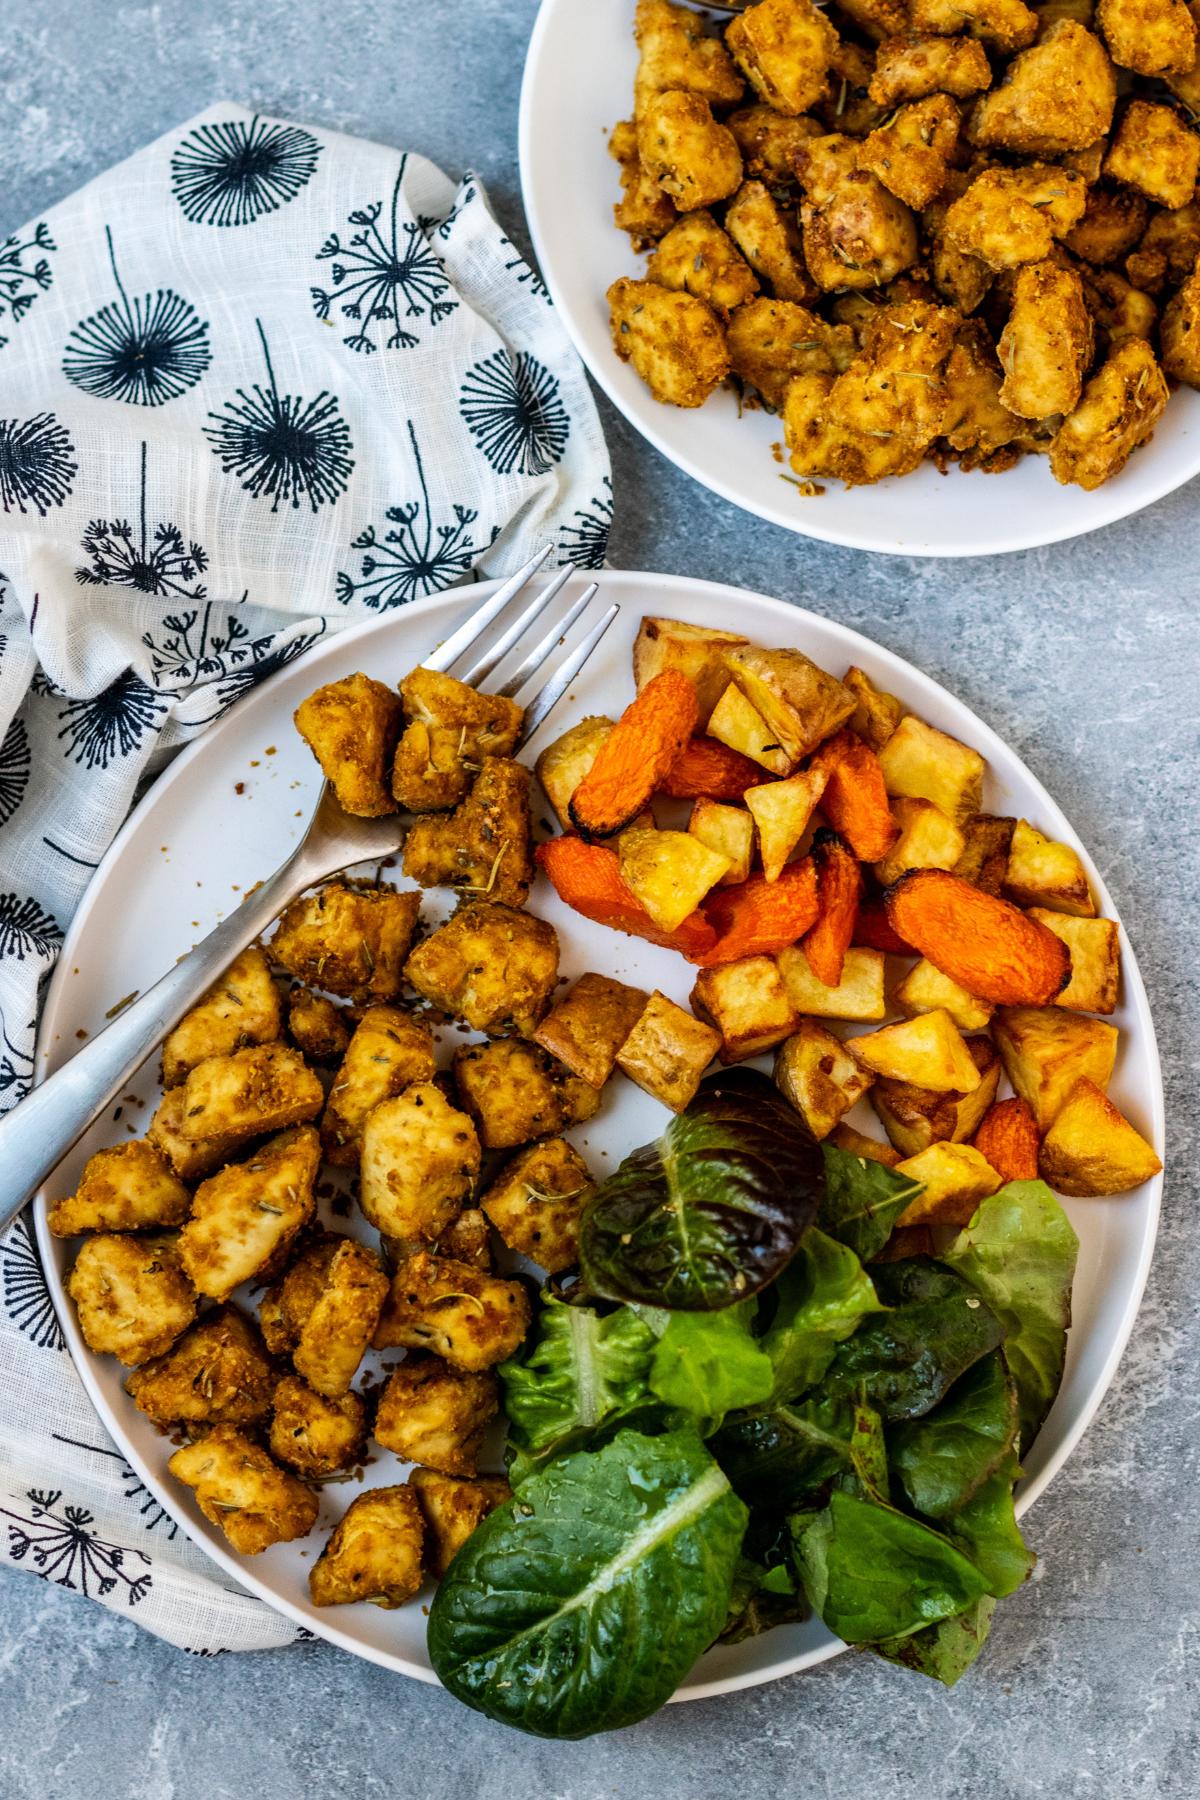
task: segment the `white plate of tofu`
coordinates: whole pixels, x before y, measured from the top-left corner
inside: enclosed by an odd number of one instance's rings
[[[490,591],[476,588],[432,597],[334,637],[248,695],[179,758],[144,798],[103,861],[71,927],[47,995],[38,1047],[38,1069],[45,1074],[67,1060],[82,1035],[98,1032],[120,1000],[149,985],[291,852],[318,792],[319,768],[291,722],[294,710],[315,688],[361,671],[392,687]],[[401,1674],[432,1682],[422,1606],[431,1589],[392,1611],[369,1604],[313,1605],[308,1578],[330,1532],[358,1494],[403,1481],[409,1464],[374,1440],[355,1477],[318,1484],[313,1530],[252,1555],[238,1555],[166,1467],[182,1439],[133,1405],[121,1362],[87,1349],[67,1284],[81,1241],[52,1234],[47,1209],[72,1196],[93,1153],[143,1138],[161,1095],[157,1053],[111,1111],[70,1154],[36,1202],[37,1237],[66,1341],[106,1429],[156,1499],[228,1577],[324,1639]],[[969,745],[987,760],[982,799],[988,813],[1019,817],[1077,853],[1100,916],[1116,917],[1103,881],[1056,805],[1011,750],[951,694],[896,656],[837,624],[767,597],[679,577],[602,571],[599,600],[622,608],[599,653],[521,758],[529,763],[561,733],[593,714],[617,715],[634,696],[631,653],[644,614],[720,631],[735,629],[760,646],[793,646],[839,677],[852,666],[934,729]],[[1027,1462],[1017,1510],[1030,1506],[1069,1456],[1112,1378],[1136,1316],[1154,1242],[1163,1179],[1159,1175],[1118,1196],[1064,1201],[1081,1243],[1065,1381]],[[660,994],[687,1010],[696,972],[676,953],[594,924],[568,909],[539,877],[527,910],[558,934],[560,977],[571,983],[590,971]],[[1120,993],[1110,1020],[1120,1033],[1108,1095],[1151,1145],[1163,1142],[1161,1075],[1148,1003],[1132,949],[1120,929]],[[844,1647],[814,1620],[708,1651],[675,1698],[698,1698],[770,1680],[814,1665]],[[661,1131],[668,1115],[659,1101],[617,1072],[604,1084],[595,1114],[563,1132],[596,1179]],[[329,1181],[318,1187],[322,1220],[333,1230],[372,1247],[380,1241],[357,1205]],[[476,1036],[449,1018],[434,1030],[439,1069]],[[354,1385],[375,1390],[399,1358],[368,1350]],[[450,916],[454,896],[431,889],[420,908],[426,930]],[[285,1165],[255,1178],[273,1184],[271,1207],[286,1208],[292,1179]],[[861,1100],[843,1122],[879,1139],[879,1120]],[[551,806],[534,787],[535,835],[548,835]],[[821,1021],[839,1036],[876,1028],[873,1022]],[[234,1295],[253,1313],[261,1300],[261,1280]],[[500,1473],[501,1445],[490,1440],[481,1467]],[[403,892],[412,888],[397,868],[383,874]],[[888,959],[888,992],[903,970]]]
[[[1200,395],[1188,386],[1173,391],[1151,440],[1136,450],[1122,470],[1093,491],[1057,483],[1044,455],[1027,455],[1003,473],[965,472],[955,463],[944,473],[927,460],[911,473],[848,489],[835,479],[800,479],[789,467],[782,415],[748,408],[730,385],[720,386],[702,406],[660,403],[633,367],[615,354],[607,291],[620,277],[645,278],[646,261],[613,222],[613,206],[620,196],[620,170],[607,145],[614,126],[631,118],[638,51],[633,38],[634,0],[599,6],[588,0],[543,0],[529,47],[521,98],[520,161],[523,200],[538,262],[558,312],[591,374],[619,410],[663,455],[709,489],[763,519],[806,536],[859,549],[916,556],[988,555],[1045,545],[1096,530],[1150,505],[1200,472]],[[1164,221],[1193,216],[1195,208],[1159,214]],[[842,97],[852,104],[854,82],[841,82]],[[887,17],[880,5],[864,16]]]

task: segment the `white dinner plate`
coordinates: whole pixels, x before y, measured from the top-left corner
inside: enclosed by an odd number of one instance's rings
[[[117,999],[148,986],[290,853],[317,796],[318,767],[292,726],[292,711],[311,689],[360,669],[394,684],[492,590],[477,586],[421,601],[328,640],[243,699],[177,760],[148,793],[103,860],[72,924],[49,989],[40,1030],[38,1068],[45,1073],[70,1056],[81,1030],[94,1034]],[[161,1504],[233,1579],[331,1643],[401,1673],[432,1681],[420,1604],[388,1612],[366,1604],[318,1610],[308,1602],[307,1575],[325,1536],[358,1488],[334,1483],[323,1490],[320,1522],[313,1536],[248,1559],[236,1556],[165,1469],[172,1447],[124,1393],[121,1366],[87,1351],[63,1284],[75,1247],[50,1237],[45,1202],[71,1190],[88,1154],[146,1125],[158,1095],[155,1057],[131,1084],[120,1122],[101,1121],[66,1160],[35,1205],[38,1237],[54,1301],[72,1354],[109,1434]],[[1054,836],[1079,844],[1061,812],[1018,758],[959,701],[904,661],[845,627],[780,602],[719,585],[669,576],[602,571],[596,607],[615,598],[622,609],[602,648],[527,753],[589,713],[618,712],[633,695],[629,653],[643,611],[742,631],[765,646],[796,645],[838,675],[853,662],[927,720],[976,746],[989,759],[985,803],[993,811],[1023,815]],[[1162,1179],[1121,1198],[1064,1202],[1082,1242],[1064,1386],[1028,1460],[1019,1511],[1041,1493],[1082,1433],[1112,1377],[1134,1320],[1154,1240]],[[678,956],[592,924],[568,910],[540,880],[531,904],[558,929],[567,977],[594,968],[687,1003],[694,973]],[[696,1698],[765,1681],[812,1665],[843,1648],[816,1620],[708,1652],[676,1697]],[[1119,1105],[1159,1147],[1164,1124],[1160,1072],[1146,994],[1129,944],[1123,941],[1121,1049],[1111,1089]],[[662,1131],[663,1107],[619,1077],[610,1082],[598,1117],[572,1134],[598,1174]],[[397,1481],[402,1465],[376,1446],[366,1485]],[[1102,911],[1113,917],[1112,904],[1096,871],[1083,853]],[[332,1223],[374,1237],[359,1216]],[[444,1059],[461,1039],[445,1033]]]
[[[618,166],[607,153],[607,135],[615,123],[630,116],[637,54],[632,33],[635,0],[543,0],[528,50],[520,106],[520,167],[524,204],[537,258],[558,312],[591,373],[621,412],[669,459],[710,489],[762,518],[807,536],[860,549],[920,556],[984,555],[1035,547],[1080,535],[1139,511],[1200,472],[1200,393],[1185,387],[1174,393],[1151,443],[1136,452],[1122,473],[1092,493],[1056,483],[1043,456],[1028,456],[1004,474],[964,473],[955,466],[944,476],[928,462],[911,475],[849,490],[830,480],[820,495],[803,496],[771,449],[783,439],[782,419],[760,410],[739,415],[733,392],[721,389],[702,408],[685,410],[661,404],[612,347],[605,291],[618,276],[644,274],[644,263],[612,221],[612,205],[619,195]]]

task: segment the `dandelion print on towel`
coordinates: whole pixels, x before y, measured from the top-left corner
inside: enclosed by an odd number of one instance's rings
[[[58,738],[66,740],[68,758],[90,769],[106,769],[114,759],[129,755],[138,748],[147,732],[158,732],[166,703],[132,671],[128,670],[106,689],[92,698],[71,700],[59,714],[62,725]]]
[[[195,223],[226,227],[246,225],[292,201],[314,174],[321,149],[319,141],[305,129],[281,124],[267,124],[256,116],[247,124],[243,119],[200,126],[188,133],[174,152],[171,161],[171,189],[187,218]]]
[[[198,578],[208,566],[204,547],[186,540],[173,522],[159,522],[150,533],[146,517],[147,444],[141,443],[139,518],[136,529],[128,520],[93,520],[87,527],[81,543],[89,564],[76,570],[76,580],[84,585],[126,586],[152,596],[172,595],[191,600],[204,600],[207,591]]]
[[[243,487],[255,497],[271,496],[273,513],[282,502],[297,509],[306,500],[314,514],[322,504],[336,500],[345,492],[354,464],[350,435],[335,398],[324,389],[310,402],[299,396],[279,393],[261,320],[256,323],[267,372],[268,387],[256,383],[249,393],[242,387],[220,412],[209,412],[213,423],[203,429],[225,472],[237,475]]]
[[[62,944],[63,934],[55,919],[32,898],[9,892],[0,895],[0,958],[11,957],[23,962],[27,958],[51,958]]]
[[[28,1093],[32,1085],[33,1055],[13,1043],[8,1034],[2,1013],[0,1013],[0,1114],[12,1108]],[[36,1020],[30,1022],[26,1035],[32,1044]],[[0,1242],[0,1254],[4,1253],[4,1245]],[[8,1243],[14,1241],[10,1235]]]
[[[74,447],[66,431],[49,412],[28,420],[0,419],[0,507],[7,512],[36,510],[43,518],[52,507],[61,506],[70,494],[78,471]]]
[[[153,407],[160,406],[182,395],[198,382],[212,362],[207,323],[200,320],[193,306],[170,288],[160,288],[131,301],[120,278],[110,227],[106,229],[109,259],[119,298],[85,319],[72,330],[63,359],[63,373],[70,382],[94,397]]]
[[[582,569],[597,569],[604,566],[613,516],[613,500],[611,479],[606,475],[602,492],[593,498],[586,510],[576,510],[571,519],[560,528],[559,547],[562,559]]]
[[[144,1552],[125,1548],[102,1539],[95,1529],[95,1516],[87,1509],[72,1505],[61,1506],[62,1492],[29,1489],[25,1497],[30,1509],[27,1515],[2,1507],[0,1513],[12,1522],[8,1525],[9,1554],[14,1563],[28,1559],[34,1572],[64,1588],[82,1593],[86,1597],[102,1597],[123,1585],[129,1607],[137,1605],[152,1587],[151,1560]],[[125,1559],[130,1558],[137,1573],[128,1572]]]
[[[458,505],[453,507],[454,520],[434,526],[425,475],[414,428],[410,420],[408,428],[422,499],[387,509],[386,517],[391,526],[381,536],[370,525],[353,540],[352,548],[363,551],[358,581],[341,571],[337,579],[337,599],[348,606],[356,597],[373,610],[387,610],[452,585],[469,572],[475,551],[470,528],[477,516],[474,510]]]
[[[65,1349],[65,1342],[53,1305],[27,1219],[21,1216],[0,1244],[4,1308],[14,1325],[39,1348],[59,1352]]]
[[[0,244],[0,349],[10,341],[3,333],[4,324],[15,326],[33,305],[39,296],[53,285],[53,275],[48,257],[41,252],[55,252],[56,245],[46,225],[40,222],[27,240],[12,234]]]
[[[6,825],[16,812],[24,798],[30,777],[31,759],[27,730],[23,718],[14,717],[0,746],[0,826]]]
[[[542,364],[524,351],[515,355],[503,348],[469,369],[460,391],[460,411],[478,446],[497,473],[535,476],[545,473],[563,457],[569,434],[569,419],[559,397],[559,383]]]
[[[253,641],[248,648],[248,659],[225,680],[219,683],[218,692],[223,709],[304,654],[323,636],[327,622],[322,619],[315,623],[315,629],[303,631],[283,644],[277,642],[278,634]]]
[[[73,1439],[55,1431],[51,1436],[55,1442],[79,1449],[116,1464],[126,1501],[136,1506],[146,1530],[153,1530],[163,1526],[168,1540],[175,1540],[179,1527],[141,1480],[133,1468],[119,1451],[96,1443]]]
[[[411,348],[419,342],[418,336],[400,323],[402,317],[411,320],[427,319],[431,328],[454,311],[458,304],[441,261],[428,242],[422,222],[398,219],[406,161],[403,157],[387,210],[382,200],[348,214],[348,224],[358,228],[344,240],[334,231],[316,254],[319,261],[330,261],[330,290],[314,286],[310,290],[317,318],[332,324],[335,311],[345,321],[357,322],[357,328],[341,341],[352,350],[368,355],[379,348]],[[381,328],[375,336],[370,329],[377,324]]]

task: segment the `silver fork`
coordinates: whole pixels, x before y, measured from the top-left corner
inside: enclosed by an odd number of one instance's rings
[[[325,783],[302,840],[287,861],[194,948],[90,1042],[0,1121],[0,1230],[8,1225],[83,1133],[125,1087],[138,1068],[244,948],[261,935],[292,899],[320,880],[360,863],[379,861],[394,853],[404,841],[407,814],[368,819],[346,815]],[[424,665],[479,686],[515,652],[576,571],[562,570],[521,606],[514,604],[551,551],[547,544],[424,659]],[[620,610],[614,602],[552,671],[527,704],[520,742],[530,739],[578,675]],[[540,671],[598,591],[594,581],[539,636],[496,692],[513,697]],[[493,624],[497,636],[480,647]]]

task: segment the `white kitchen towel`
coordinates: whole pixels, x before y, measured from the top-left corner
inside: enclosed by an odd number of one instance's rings
[[[0,1111],[19,1102],[30,1081],[38,992],[89,877],[146,778],[244,693],[331,631],[455,583],[508,573],[548,540],[562,563],[600,566],[612,506],[607,452],[584,374],[537,277],[500,229],[474,176],[455,184],[420,156],[271,119],[222,103],[138,153],[0,244]],[[162,1514],[100,1428],[65,1350],[26,1223],[0,1241],[0,1549],[7,1562],[99,1600],[196,1653],[284,1644],[302,1632],[229,1584]]]

